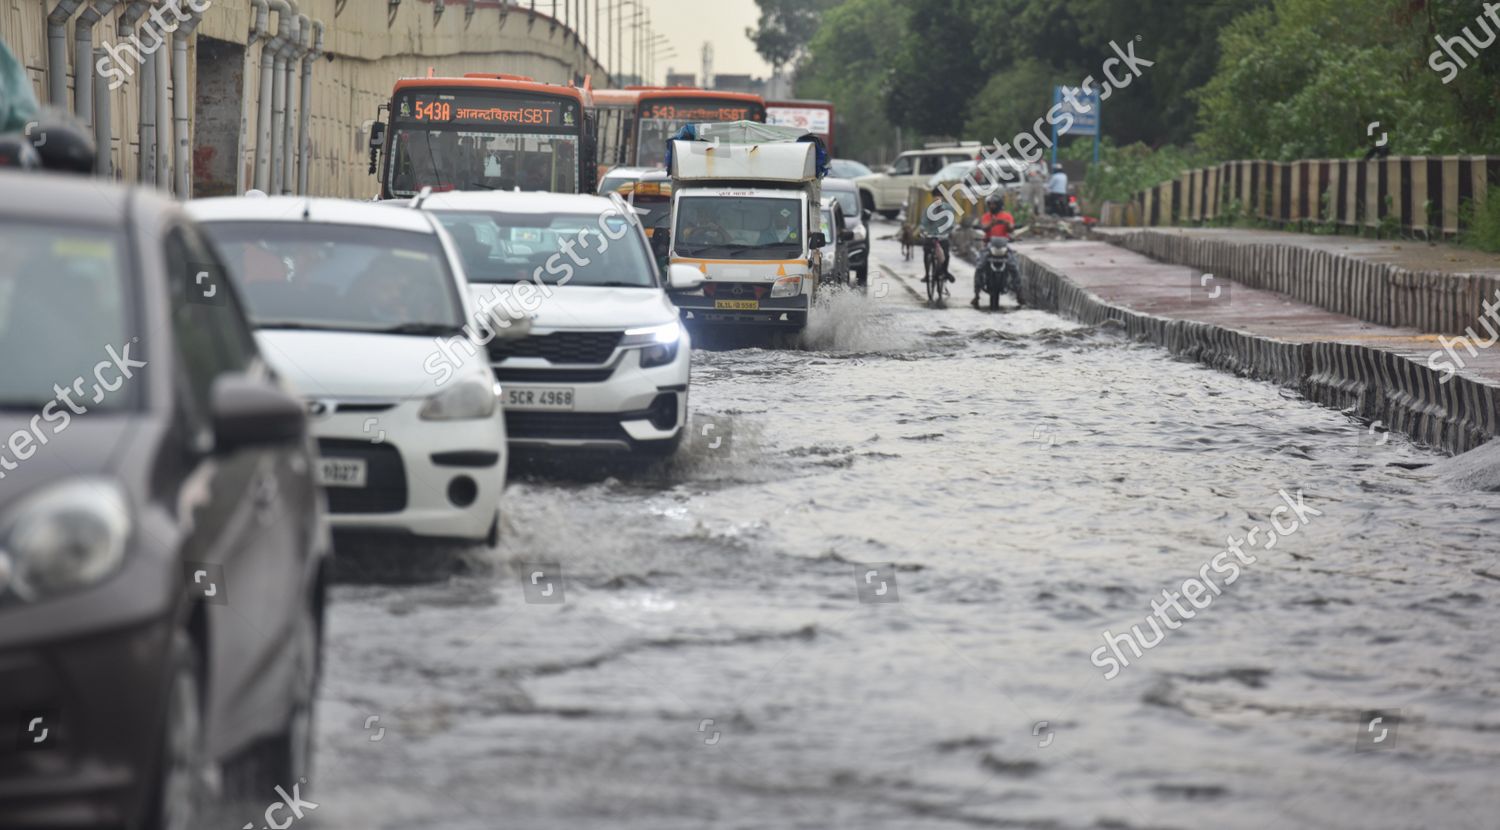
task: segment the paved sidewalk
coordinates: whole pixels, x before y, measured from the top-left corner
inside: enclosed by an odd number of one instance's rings
[[[1438,334],[1377,325],[1308,304],[1276,292],[1248,287],[1216,276],[1202,284],[1203,271],[1189,267],[1165,264],[1105,242],[1079,241],[1017,246],[1019,251],[1064,273],[1075,283],[1109,303],[1156,316],[1204,322],[1291,343],[1339,342],[1359,344],[1390,351],[1426,366],[1430,355],[1442,348]],[[1454,346],[1466,365],[1463,375],[1500,384],[1500,343],[1471,358],[1463,346]],[[1211,297],[1214,286],[1220,288],[1217,299]]]
[[[1344,235],[1318,235],[1279,231],[1224,228],[1135,228],[1110,227],[1093,229],[1095,235],[1117,237],[1143,230],[1198,239],[1223,241],[1244,244],[1292,245],[1416,271],[1430,271],[1500,277],[1500,254],[1493,254],[1445,243],[1431,243],[1415,241],[1379,241]]]
[[[1421,330],[1374,324],[1272,291],[1248,286],[1186,266],[1165,264],[1104,241],[1021,243],[1016,248],[1024,263],[1023,288],[1027,302],[1088,322],[1118,321],[1128,332],[1215,367],[1297,386],[1306,397],[1405,433],[1420,442],[1458,453],[1474,448],[1500,432],[1500,343],[1473,356],[1452,338]],[[1442,382],[1449,356],[1441,351],[1445,342],[1454,346],[1463,362],[1452,382]]]

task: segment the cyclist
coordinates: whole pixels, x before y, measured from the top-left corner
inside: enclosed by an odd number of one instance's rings
[[[942,274],[948,282],[956,282],[949,269],[951,258],[950,235],[957,222],[957,218],[952,209],[942,198],[940,188],[934,187],[932,193],[934,200],[923,213],[920,224],[920,231],[925,240],[924,245],[941,245],[943,255]],[[929,279],[924,274],[923,283]]]
[[[1015,225],[1014,216],[1005,209],[1004,200],[999,194],[993,194],[987,200],[987,209],[979,221],[979,227],[984,233],[984,239],[986,243],[991,239],[998,238],[1010,239]],[[982,276],[980,270],[976,268],[974,280],[974,297],[970,304],[978,309],[982,287]]]

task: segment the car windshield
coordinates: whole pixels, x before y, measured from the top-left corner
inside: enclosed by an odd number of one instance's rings
[[[699,196],[678,199],[678,220],[674,237],[675,252],[680,255],[746,259],[788,259],[803,254],[803,212],[801,203],[797,199],[777,198]]]
[[[824,195],[837,200],[846,218],[859,217],[861,213],[858,194],[852,190],[832,190],[824,186]]]
[[[132,276],[120,234],[100,229],[34,225],[7,220],[0,230],[0,353],[10,358],[0,376],[0,410],[36,413],[59,398],[55,387],[65,389],[81,378],[82,398],[78,398],[90,411],[130,409],[139,398],[139,385],[120,381],[113,392],[106,388],[117,379],[112,368],[96,379],[97,364],[128,348],[138,334],[128,298],[137,290],[128,283]],[[129,358],[139,361],[140,347]]]
[[[578,184],[578,137],[564,134],[514,134],[446,129],[417,129],[401,127],[396,130],[393,147],[390,191],[395,196],[411,196],[427,185],[438,191],[515,190],[566,193],[576,193]]]
[[[441,244],[436,235],[377,227],[280,221],[210,222],[203,225],[221,251],[226,265],[242,293],[253,323],[256,327],[385,332],[436,335],[459,331],[463,318],[462,305]]]
[[[831,175],[838,178],[847,178],[851,179],[872,174],[872,171],[867,166],[857,161],[844,159],[835,159],[830,163]]]
[[[530,281],[559,285],[651,288],[657,285],[649,254],[631,223],[613,210],[603,214],[516,214],[481,211],[437,210],[432,211],[456,241],[470,283],[515,283]]]
[[[976,168],[977,164],[972,161],[958,161],[946,165],[930,178],[928,182],[929,187],[936,186],[941,183],[955,182],[961,180]]]

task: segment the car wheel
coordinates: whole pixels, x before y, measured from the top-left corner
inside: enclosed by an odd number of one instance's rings
[[[853,270],[853,275],[854,279],[859,286],[867,286],[867,266]]]
[[[205,753],[202,702],[202,670],[200,656],[187,632],[179,629],[172,635],[166,709],[163,721],[162,738],[151,816],[146,826],[155,830],[198,830],[200,813],[205,805],[207,790],[205,775],[209,765]]]
[[[269,792],[279,785],[289,790],[293,785],[303,783],[311,777],[314,733],[314,700],[321,667],[321,654],[319,625],[314,607],[308,602],[303,605],[292,645],[295,650],[292,682],[288,693],[291,699],[291,709],[281,730],[269,740],[266,770],[271,780],[263,782],[264,792]]]

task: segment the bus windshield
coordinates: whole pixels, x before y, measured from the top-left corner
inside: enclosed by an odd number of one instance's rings
[[[393,101],[391,150],[388,162],[387,190],[390,197],[412,196],[428,185],[435,190],[515,190],[577,193],[580,185],[582,116],[578,102],[566,98],[525,95],[503,89],[421,89],[400,91]]]
[[[764,108],[745,101],[704,99],[700,100],[674,99],[642,101],[639,110],[639,134],[637,146],[636,164],[642,166],[664,166],[667,142],[684,126],[690,123],[725,122],[748,120],[765,121]]]

